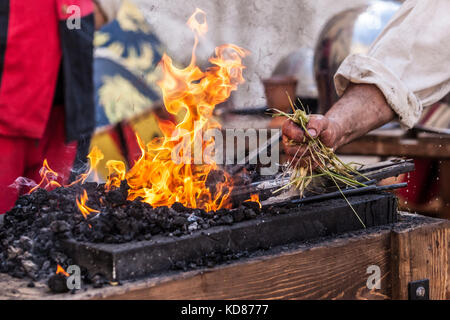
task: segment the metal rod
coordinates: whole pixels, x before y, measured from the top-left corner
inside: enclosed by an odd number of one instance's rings
[[[370,185],[366,187],[361,187],[354,189],[345,189],[338,191],[328,193],[304,198],[300,198],[269,204],[272,205],[296,204],[327,200],[343,196],[342,195],[346,196],[359,195],[370,192],[377,191],[382,191],[393,190],[406,187],[408,183],[400,183],[396,184],[382,186]]]
[[[233,175],[240,171],[242,169],[247,165],[253,162],[257,163],[257,160],[259,156],[262,152],[264,152],[275,143],[279,143],[279,139],[280,141],[282,134],[280,129],[279,131],[272,136],[269,141],[266,142],[265,145],[255,149],[244,159],[244,163],[233,167],[229,170],[229,174]]]
[[[369,185],[371,186],[357,188],[355,189],[344,189],[343,188],[342,193],[339,191],[332,192],[320,195],[308,197],[300,199],[295,199],[290,202],[294,204],[298,203],[302,203],[316,201],[326,200],[341,196],[342,196],[343,193],[345,196],[355,195],[377,190],[377,186],[375,185]]]
[[[394,184],[390,185],[380,186],[377,187],[377,191],[380,191],[393,190],[402,188],[407,187],[408,184],[405,182],[403,183]]]

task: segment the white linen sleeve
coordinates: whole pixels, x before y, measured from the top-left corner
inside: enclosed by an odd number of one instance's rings
[[[374,84],[382,91],[388,103],[398,116],[400,122],[407,127],[411,127],[418,121],[424,107],[432,104],[438,101],[450,91],[450,0],[407,0],[402,6],[371,46],[367,54],[357,54],[348,56],[343,62],[334,76],[335,87],[339,97],[343,94],[350,82],[357,83]]]

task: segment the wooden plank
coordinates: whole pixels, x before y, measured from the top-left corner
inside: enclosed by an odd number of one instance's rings
[[[401,136],[391,135],[386,135],[378,132],[374,132],[361,137],[350,143],[341,147],[336,152],[340,154],[363,155],[386,156],[404,156],[410,158],[433,158],[450,159],[450,140],[449,136],[443,135],[419,135],[418,138],[406,138]]]
[[[35,287],[30,288],[26,285],[31,281],[30,280],[20,279],[14,278],[4,273],[0,273],[0,300],[15,300],[19,299],[24,300],[43,299],[47,299],[49,289],[45,283],[39,282],[34,283]]]
[[[450,221],[444,220],[435,220],[435,222],[426,225],[419,228],[413,228],[405,230],[398,230],[394,229],[391,237],[392,259],[392,299],[408,299],[408,283],[411,281],[421,280],[426,278],[430,280],[430,299],[437,300],[449,299],[450,295],[450,273],[448,265],[449,261]]]
[[[138,287],[125,287],[109,293],[105,292],[95,298],[108,299],[285,299],[384,299],[389,298],[400,299],[407,298],[407,286],[409,281],[425,278],[430,278],[431,299],[442,299],[449,296],[450,278],[448,263],[450,234],[450,222],[408,214],[401,215],[409,218],[408,222],[397,223],[393,229],[375,232],[368,230],[357,236],[342,237],[332,241],[322,242],[312,247],[300,248],[292,252],[269,256],[261,259],[246,261],[223,267],[216,268],[204,272],[194,273],[181,278],[164,280],[158,283],[142,284]],[[381,276],[381,290],[369,290],[366,285],[368,277],[367,268],[370,264],[380,266]]]
[[[299,249],[294,252],[278,254],[273,256],[234,264],[192,274],[160,283],[145,284],[140,287],[125,286],[121,288],[114,288],[115,293],[104,292],[100,295],[93,295],[92,298],[118,299],[385,299],[391,296],[390,275],[390,230],[385,230],[378,232],[353,238],[330,241],[316,246]],[[368,276],[367,269],[371,265],[379,265],[381,272],[381,290],[369,290],[366,285]]]

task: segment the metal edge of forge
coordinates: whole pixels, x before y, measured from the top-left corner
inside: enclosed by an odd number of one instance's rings
[[[321,237],[335,235],[364,228],[344,199],[335,199],[316,203],[312,203],[291,208],[291,212],[278,215],[263,215],[251,220],[235,223],[231,225],[214,227],[179,237],[155,236],[152,240],[117,244],[85,243],[67,239],[64,244],[67,254],[72,257],[75,263],[88,269],[91,274],[101,273],[113,281],[135,279],[172,270],[175,262],[180,261],[190,262],[213,253],[235,253],[269,248],[294,242],[310,240]],[[368,228],[397,222],[397,200],[393,194],[385,193],[374,193],[347,198]]]

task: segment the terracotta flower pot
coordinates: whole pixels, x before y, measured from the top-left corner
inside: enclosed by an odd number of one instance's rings
[[[296,93],[296,89],[298,80],[294,77],[290,76],[274,76],[267,79],[262,80],[265,90],[266,100],[267,98],[267,104],[269,108],[275,108],[284,111],[288,111],[292,109],[289,102],[288,95],[295,104]]]

